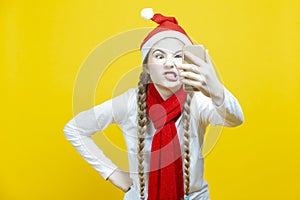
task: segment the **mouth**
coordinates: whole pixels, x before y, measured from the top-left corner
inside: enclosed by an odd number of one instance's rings
[[[177,73],[176,73],[172,71],[168,71],[164,73],[164,77],[165,76],[167,80],[172,81],[177,81],[179,77],[178,77]]]

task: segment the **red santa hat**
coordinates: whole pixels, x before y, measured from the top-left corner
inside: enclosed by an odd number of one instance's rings
[[[143,41],[140,47],[140,48],[142,55],[142,61],[144,62],[145,59],[148,53],[153,45],[160,40],[164,38],[174,38],[178,39],[184,43],[185,45],[189,45],[193,44],[192,41],[182,27],[179,26],[177,20],[173,17],[168,17],[164,16],[160,13],[154,14],[152,8],[146,8],[141,11],[141,17],[145,19],[150,20],[150,19],[158,24],[159,24],[155,29],[151,31]]]

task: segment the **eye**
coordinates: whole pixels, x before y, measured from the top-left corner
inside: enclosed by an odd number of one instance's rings
[[[164,57],[164,55],[160,53],[156,53],[158,54],[155,54],[155,58],[159,59],[163,59]]]
[[[175,58],[182,58],[182,55],[181,54],[177,54],[176,56],[175,54]]]

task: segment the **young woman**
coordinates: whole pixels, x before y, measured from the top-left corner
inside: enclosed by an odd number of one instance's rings
[[[78,114],[65,126],[64,131],[67,138],[88,163],[92,165],[104,178],[125,192],[124,199],[173,200],[189,199],[196,200],[209,200],[208,186],[203,176],[202,142],[206,128],[209,124],[233,127],[239,125],[243,122],[243,114],[238,102],[234,96],[221,84],[216,75],[210,58],[207,52],[205,61],[187,52],[184,56],[188,58],[192,64],[182,64],[182,49],[186,44],[191,46],[192,42],[186,33],[178,24],[175,18],[153,13],[152,9],[143,9],[142,16],[147,19],[151,19],[159,24],[143,41],[140,48],[142,53],[143,69],[137,89],[131,89],[119,96]],[[129,173],[122,171],[107,158],[91,138],[92,134],[104,129],[111,123],[116,123],[123,131],[127,147],[130,169]],[[183,84],[191,85],[199,91],[186,93],[183,89]]]

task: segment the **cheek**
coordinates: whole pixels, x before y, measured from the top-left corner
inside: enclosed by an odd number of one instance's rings
[[[178,59],[174,59],[174,63],[178,66],[182,65],[183,61],[182,58],[176,58]]]
[[[149,65],[148,70],[149,74],[152,81],[156,81],[160,79],[161,77],[162,72],[161,71],[159,68],[159,66],[152,66],[154,65],[150,66]]]
[[[152,63],[150,64],[148,64],[148,71],[150,74],[154,74],[158,73],[161,69],[161,65],[156,64]]]

